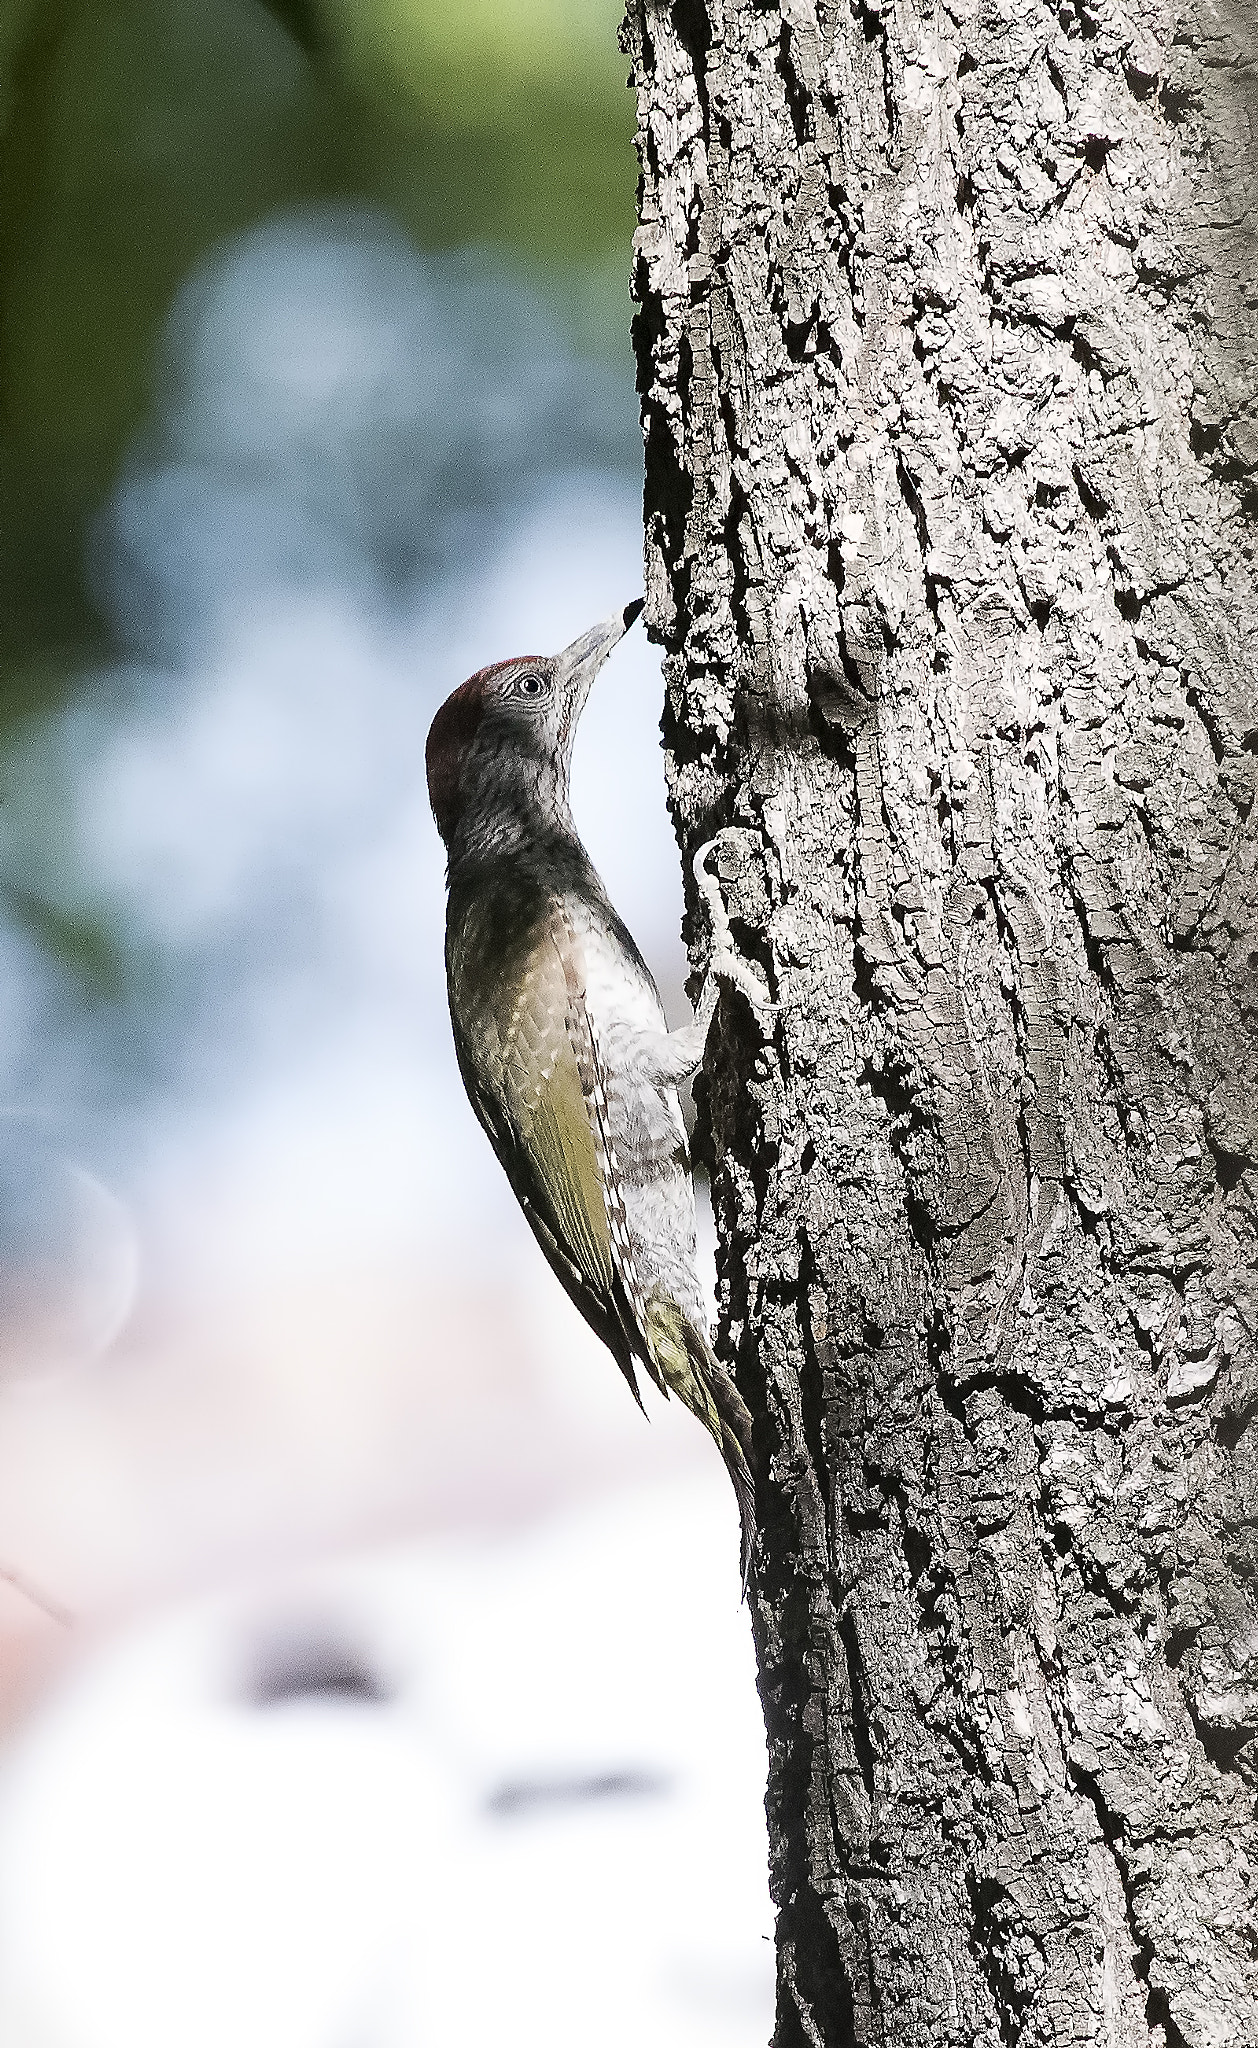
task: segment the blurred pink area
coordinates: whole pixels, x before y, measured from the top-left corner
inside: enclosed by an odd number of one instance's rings
[[[243,1273],[211,1259],[176,1286],[150,1283],[108,1360],[4,1390],[0,1442],[0,1559],[77,1616],[115,1610],[256,1566],[265,1571],[330,1548],[423,1529],[511,1525],[565,1500],[692,1465],[706,1454],[702,1435],[653,1395],[648,1429],[613,1366],[544,1269],[530,1273],[531,1245],[482,1279],[425,1273],[418,1256],[292,1257]],[[10,1639],[30,1633],[30,1617],[12,1594]],[[213,1251],[212,1218],[202,1218],[201,1251]]]

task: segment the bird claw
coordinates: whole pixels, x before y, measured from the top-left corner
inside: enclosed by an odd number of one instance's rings
[[[776,1014],[776,1006],[748,964],[737,954],[732,941],[729,918],[717,878],[708,869],[706,863],[710,854],[718,849],[726,834],[722,831],[700,846],[693,858],[692,871],[711,918],[713,938],[699,1011],[710,1016],[715,1007],[717,981],[742,992],[758,1021],[766,1025]]]

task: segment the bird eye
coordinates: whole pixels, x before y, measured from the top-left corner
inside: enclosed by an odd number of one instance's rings
[[[518,690],[526,696],[535,698],[541,695],[547,690],[548,686],[544,678],[533,672],[528,672],[518,679],[517,686]]]

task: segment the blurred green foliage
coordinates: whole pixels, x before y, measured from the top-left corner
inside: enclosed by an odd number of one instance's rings
[[[90,595],[91,530],[128,440],[150,405],[161,327],[178,284],[210,245],[283,206],[349,195],[391,206],[421,245],[486,242],[502,246],[548,290],[588,347],[623,351],[628,327],[627,275],[633,216],[632,104],[616,42],[617,0],[0,0],[0,729],[50,701],[78,667],[107,644]]]

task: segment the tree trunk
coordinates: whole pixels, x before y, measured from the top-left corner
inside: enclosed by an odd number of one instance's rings
[[[737,938],[774,993],[771,1018],[723,995],[706,1068],[721,1257],[721,1340],[754,1413],[761,1543],[751,1596],[771,1754],[769,1813],[780,1959],[777,2046],[895,2043],[897,2048],[1254,2048],[1258,2041],[1258,1614],[1258,1287],[1254,1251],[1258,1148],[1255,602],[1258,382],[1247,330],[1258,295],[1249,123],[1258,35],[1223,9],[952,0],[935,12],[902,0],[631,0],[625,35],[638,89],[642,182],[637,337],[645,429],[648,621],[665,646],[672,803],[685,851],[723,830],[718,866]],[[693,963],[709,937],[692,902]]]

